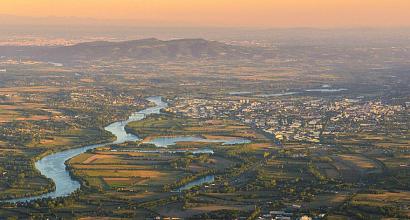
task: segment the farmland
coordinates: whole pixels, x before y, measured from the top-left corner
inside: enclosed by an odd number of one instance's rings
[[[162,115],[160,116],[151,116],[146,120],[129,123],[126,128],[129,132],[137,134],[141,137],[148,141],[156,137],[165,136],[192,136],[199,135],[211,139],[217,139],[221,137],[226,138],[239,137],[257,140],[264,140],[263,136],[252,130],[240,123],[230,120],[213,120],[199,121],[194,119],[184,118],[180,118],[170,115],[166,116]]]
[[[104,59],[56,66],[51,63],[0,57],[0,67],[7,72],[0,72],[0,200],[41,194],[53,191],[55,183],[41,175],[34,166],[34,162],[52,153],[98,143],[111,143],[115,137],[103,128],[113,122],[125,120],[133,113],[154,105],[145,99],[152,96],[161,96],[169,105],[158,114],[149,115],[143,120],[132,122],[126,125],[126,131],[139,137],[123,143],[107,144],[77,155],[65,163],[70,174],[81,186],[78,190],[66,197],[0,205],[0,218],[17,217],[24,219],[91,219],[100,218],[121,219],[156,218],[215,219],[256,218],[264,216],[291,215],[294,219],[307,215],[321,219],[358,219],[409,218],[409,120],[407,58],[387,52],[389,58],[394,55],[394,62],[385,57],[381,62],[390,64],[402,59],[402,66],[381,68],[373,63],[365,63],[369,57],[383,57],[377,46],[366,48],[350,48],[353,54],[346,53],[346,47],[334,48],[333,55],[320,47],[296,48],[271,44],[275,52],[288,54],[257,62],[250,61],[196,60],[183,61],[141,60],[121,57],[114,61]],[[357,60],[357,49],[368,55]],[[172,139],[160,146],[155,143]],[[311,63],[315,56],[321,58]]]
[[[32,195],[37,195],[51,190],[55,187],[51,181],[41,176],[34,166],[34,161],[50,153],[91,144],[107,142],[113,139],[112,135],[102,129],[104,125],[118,119],[127,117],[130,111],[143,107],[145,103],[141,101],[140,105],[107,114],[103,113],[99,116],[92,112],[101,111],[100,107],[93,106],[98,96],[93,96],[92,93],[100,93],[97,88],[84,91],[80,85],[74,86],[62,85],[63,78],[72,74],[70,69],[62,67],[52,67],[48,64],[36,62],[12,63],[7,62],[9,73],[1,75],[3,85],[0,89],[0,169],[1,173],[0,184],[1,191],[0,198],[13,198]],[[77,103],[76,96],[88,96],[89,102]],[[56,80],[54,84],[44,83],[40,78],[46,80]],[[51,70],[55,75],[49,75]]]
[[[69,160],[67,164],[72,175],[81,182],[82,187],[80,191],[65,199],[58,200],[52,205],[54,212],[61,216],[69,216],[72,211],[83,217],[97,215],[130,218],[137,216],[169,216],[183,218],[202,218],[206,216],[222,219],[224,215],[233,216],[248,216],[255,212],[255,203],[261,212],[274,209],[298,213],[309,212],[313,215],[319,215],[324,208],[329,209],[329,219],[342,219],[347,217],[346,213],[353,213],[358,218],[388,216],[408,216],[405,189],[406,175],[398,175],[392,176],[394,172],[403,173],[402,165],[409,158],[406,152],[398,153],[392,158],[385,155],[383,146],[356,148],[352,141],[341,145],[338,138],[334,143],[320,144],[289,142],[277,143],[265,133],[251,128],[245,124],[234,120],[222,119],[203,120],[177,116],[170,113],[164,113],[160,115],[152,115],[141,121],[133,122],[126,127],[127,131],[141,136],[141,141],[116,144],[98,148],[79,155]],[[211,140],[242,138],[250,139],[250,143],[227,145],[216,142],[202,142],[188,141],[178,142],[165,148],[159,148],[148,143],[157,137],[196,136]],[[34,147],[61,146],[68,140],[73,140],[81,134],[93,134],[91,130],[76,129],[68,131],[59,138],[37,143]],[[180,192],[176,189],[210,174],[214,177],[214,181]],[[213,154],[193,154],[200,149],[211,149]],[[380,189],[381,180],[389,183],[389,189]],[[38,213],[47,207],[37,201],[33,206],[39,206]],[[18,208],[4,209],[3,214],[12,213]],[[379,189],[374,191],[365,191],[368,186]],[[396,142],[406,141],[399,138]],[[373,139],[379,141],[383,139]]]

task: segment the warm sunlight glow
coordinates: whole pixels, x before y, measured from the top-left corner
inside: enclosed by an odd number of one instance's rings
[[[331,27],[336,26],[410,26],[410,0],[404,0],[57,0],[0,0],[0,14],[35,17],[46,17],[50,16],[63,17],[76,17],[117,20],[132,20],[133,24],[140,25],[151,23],[170,25],[228,26],[288,27],[303,26]]]

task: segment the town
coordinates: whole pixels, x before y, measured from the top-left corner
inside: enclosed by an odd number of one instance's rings
[[[373,100],[341,98],[329,98],[331,99],[312,97],[288,97],[263,99],[257,98],[246,98],[234,96],[235,97],[224,97],[212,99],[206,98],[187,98],[179,97],[173,101],[173,106],[167,109],[167,111],[184,117],[203,119],[217,119],[225,118],[238,120],[253,127],[274,135],[277,140],[284,141],[298,141],[312,143],[318,143],[327,137],[335,136],[346,131],[353,133],[364,132],[373,132],[379,134],[386,134],[396,132],[400,134],[407,129],[410,106],[405,104],[399,105],[391,105],[382,103],[380,100]]]

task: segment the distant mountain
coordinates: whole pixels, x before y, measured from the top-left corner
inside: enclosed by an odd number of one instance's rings
[[[219,42],[200,39],[187,39],[164,41],[152,38],[150,39],[136,40],[132,41],[114,42],[101,41],[82,43],[70,46],[54,47],[0,47],[0,56],[9,56],[27,58],[51,62],[71,63],[74,62],[98,60],[116,60],[124,58],[143,60],[163,59],[170,60],[195,59],[248,59],[253,58],[262,54],[262,50],[256,48],[252,48],[230,45]]]

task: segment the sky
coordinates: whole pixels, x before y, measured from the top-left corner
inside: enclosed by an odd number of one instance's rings
[[[102,20],[108,20],[112,22],[137,25],[192,26],[251,27],[360,27],[410,27],[410,0],[0,0],[0,14],[38,18],[51,17],[46,22],[53,22],[54,17],[72,17]]]

